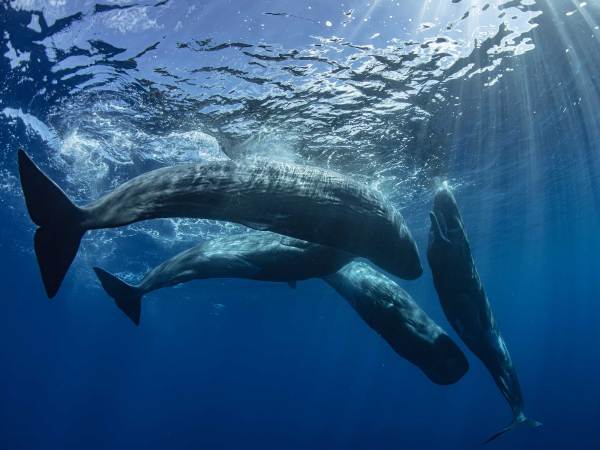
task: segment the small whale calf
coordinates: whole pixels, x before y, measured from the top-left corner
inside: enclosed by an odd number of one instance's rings
[[[140,320],[142,296],[152,291],[197,279],[220,278],[237,278],[288,283],[294,285],[298,281],[327,275],[337,271],[352,259],[353,255],[333,248],[268,232],[250,232],[227,236],[217,237],[178,254],[149,271],[138,285],[134,286],[127,284],[104,270],[96,267],[94,269],[103,287],[123,312],[137,325]]]
[[[393,281],[367,264],[360,262],[351,262],[335,273],[324,277],[325,281],[344,297],[368,325],[385,339],[395,352],[421,369],[432,382],[442,385],[456,383],[468,370],[469,366],[466,357],[454,342],[415,302],[406,291]]]
[[[79,207],[72,203],[61,189],[38,168],[22,149],[18,151],[20,180],[31,219],[38,227],[35,233],[34,244],[43,281],[48,297],[55,296],[70,265],[77,252],[82,235],[89,230],[118,227],[149,219],[179,217],[212,219],[234,222],[260,230],[272,231],[292,237],[336,248],[370,260],[379,267],[401,278],[414,279],[421,275],[422,269],[416,244],[401,214],[376,191],[351,178],[332,171],[312,167],[270,161],[236,162],[230,160],[174,166],[151,171],[134,178],[85,207]]]
[[[484,364],[512,409],[513,419],[512,424],[491,436],[486,442],[490,442],[505,433],[519,426],[537,427],[541,424],[526,417],[523,410],[523,398],[516,372],[506,345],[498,329],[488,300],[474,262],[460,213],[453,195],[448,189],[442,188],[436,193],[432,212],[430,214],[431,224],[427,257],[432,271],[434,284],[447,319],[466,345]]]

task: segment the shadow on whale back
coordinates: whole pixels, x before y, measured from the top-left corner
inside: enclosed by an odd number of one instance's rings
[[[33,221],[39,228],[35,231],[34,242],[35,251],[43,282],[48,297],[52,298],[56,295],[68,269],[77,253],[81,239],[85,231],[81,229],[80,224],[84,216],[83,211],[71,202],[63,191],[38,168],[21,148],[18,153],[19,174],[28,211]]]

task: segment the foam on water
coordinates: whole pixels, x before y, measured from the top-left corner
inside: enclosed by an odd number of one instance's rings
[[[79,201],[87,201],[142,172],[165,165],[222,158],[257,157],[314,164],[359,177],[386,195],[399,208],[421,211],[438,179],[448,179],[455,187],[480,185],[490,167],[503,166],[497,173],[523,166],[529,153],[494,149],[499,141],[493,133],[502,133],[505,146],[516,127],[527,133],[527,118],[537,118],[528,98],[537,87],[515,69],[534,70],[545,37],[544,33],[551,33],[556,7],[533,1],[450,2],[438,1],[359,5],[339,10],[327,5],[302,11],[272,11],[258,1],[242,11],[225,4],[179,8],[167,2],[130,4],[82,5],[66,2],[13,2],[14,11],[31,12],[22,29],[6,29],[3,43],[17,55],[32,55],[3,80],[3,92],[32,92],[27,104],[10,95],[3,100],[4,116],[20,119],[46,143],[48,164],[62,172],[65,189]],[[195,224],[169,221],[177,240],[199,235]],[[592,8],[580,5],[568,20],[582,19],[593,25]],[[230,17],[227,32],[213,25],[222,17]],[[499,113],[502,101],[510,102],[515,114]],[[423,229],[427,222],[418,220],[410,225]],[[32,39],[14,40],[15,32]],[[270,33],[284,26],[289,33]]]

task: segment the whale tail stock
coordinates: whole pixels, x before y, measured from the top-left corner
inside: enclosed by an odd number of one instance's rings
[[[486,444],[491,442],[506,433],[514,430],[518,428],[526,428],[524,427],[532,428],[536,428],[542,426],[542,423],[536,421],[528,418],[522,414],[515,418],[511,424],[499,431],[495,433],[482,443]]]
[[[38,226],[34,238],[34,247],[44,286],[48,297],[53,298],[56,294],[78,250],[81,239],[86,230],[81,227],[81,223],[84,217],[84,212],[69,200],[65,193],[49,178],[42,172],[23,150],[19,148],[18,155],[18,165],[21,184],[29,214],[33,222]]]
[[[131,319],[135,325],[139,325],[141,313],[141,301],[143,294],[140,288],[128,284],[106,271],[98,267],[93,267],[94,270],[102,286],[110,297],[112,297],[119,309]]]

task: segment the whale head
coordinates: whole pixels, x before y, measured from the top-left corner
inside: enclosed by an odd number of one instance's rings
[[[428,257],[431,264],[437,262],[447,264],[455,260],[461,260],[465,255],[470,254],[469,246],[460,213],[455,199],[451,191],[447,187],[443,187],[436,192],[432,210],[430,214],[431,225],[429,234]]]
[[[430,380],[439,385],[449,385],[455,383],[461,379],[469,369],[469,364],[467,358],[457,345],[446,333],[442,333],[435,340],[432,347],[428,353],[431,356],[425,361],[420,364],[421,369]]]
[[[436,242],[450,244],[458,237],[457,233],[462,233],[463,227],[461,216],[455,199],[451,191],[447,188],[441,188],[435,193],[433,208],[430,214],[431,223],[430,238]]]

